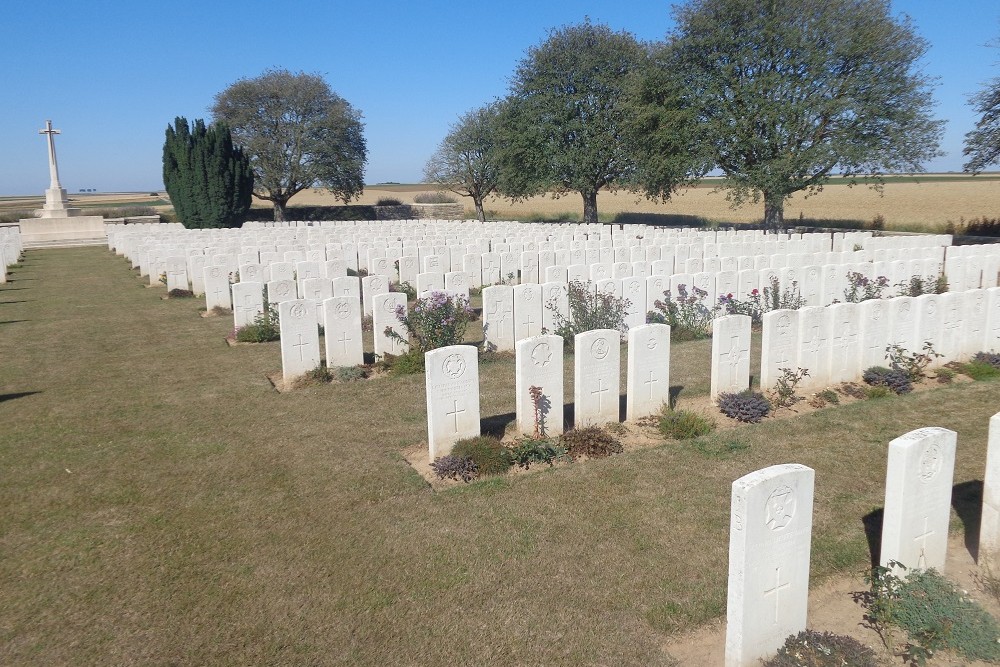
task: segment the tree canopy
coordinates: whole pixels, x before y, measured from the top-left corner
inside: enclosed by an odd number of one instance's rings
[[[273,202],[276,220],[285,220],[285,208],[290,198],[304,189],[323,186],[347,203],[362,193],[367,152],[360,112],[331,90],[325,80],[317,75],[279,70],[268,70],[257,78],[239,80],[215,96],[212,112],[216,119],[226,122],[231,127],[234,138],[249,156],[255,177],[255,195]]]
[[[795,191],[817,191],[836,172],[878,187],[885,172],[923,172],[922,162],[937,155],[943,122],[932,118],[931,82],[918,65],[928,47],[907,18],[892,17],[889,0],[692,0],[675,9],[676,30],[653,58],[653,75],[639,86],[637,114],[654,132],[650,142],[687,147],[700,169],[717,168],[724,173],[731,203],[764,200],[765,222],[773,228],[782,225],[784,201]],[[677,165],[668,159],[664,164],[644,164],[644,183],[649,195],[659,195],[676,180]]]
[[[164,184],[181,223],[187,228],[205,228],[234,227],[240,225],[252,202],[253,173],[248,160],[240,148],[234,146],[229,127],[218,123],[207,127],[202,119],[197,119],[191,127],[186,118],[177,117],[173,125],[167,126],[163,154],[163,176]]]
[[[1000,164],[1000,77],[996,77],[984,85],[970,100],[974,110],[980,117],[974,130],[966,134],[963,153],[968,159],[964,166],[964,170],[978,173],[992,165]]]
[[[624,98],[627,77],[641,66],[647,51],[629,32],[613,32],[608,26],[586,22],[553,30],[545,41],[531,49],[515,70],[509,95],[504,105],[499,124],[500,192],[516,199],[548,191],[557,196],[578,191],[584,200],[584,222],[597,222],[597,193],[604,187],[612,189],[629,185],[636,170],[628,138],[627,125],[630,112]]]
[[[484,199],[497,190],[499,179],[497,159],[496,126],[499,113],[499,103],[494,103],[463,114],[451,128],[425,166],[424,175],[427,182],[438,184],[456,193],[473,199],[479,220],[485,221]]]

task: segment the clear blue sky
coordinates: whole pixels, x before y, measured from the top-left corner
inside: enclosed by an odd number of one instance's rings
[[[107,192],[162,189],[161,153],[165,127],[177,116],[208,119],[213,96],[234,81],[274,67],[322,74],[334,90],[363,112],[369,151],[366,182],[419,182],[424,163],[458,115],[505,94],[509,77],[527,48],[542,41],[550,28],[590,20],[633,32],[641,40],[661,40],[672,26],[669,2],[634,0],[616,3],[581,0],[511,0],[506,2],[330,1],[307,3],[250,0],[243,2],[142,2],[115,0],[13,0],[3,11],[4,43],[0,71],[0,194],[41,194],[49,184],[44,138],[36,133],[50,117],[62,133],[56,141],[62,185],[72,194],[85,187]],[[1000,50],[985,45],[1000,36],[1000,4],[995,0],[894,0],[894,12],[909,14],[931,46],[925,71],[939,78],[937,116],[949,120],[943,147],[948,155],[926,166],[931,171],[961,170],[961,141],[975,121],[966,97],[1000,72]]]

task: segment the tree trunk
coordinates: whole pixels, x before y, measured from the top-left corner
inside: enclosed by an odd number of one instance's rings
[[[764,217],[764,225],[766,230],[775,232],[780,231],[784,228],[784,222],[783,213],[784,201],[783,197],[778,196],[767,193],[764,193],[765,206]]]
[[[281,199],[276,198],[272,200],[273,202],[273,207],[274,221],[278,222],[287,220],[287,212],[286,208],[287,202],[287,198]]]
[[[486,221],[482,198],[480,197],[473,197],[477,215],[479,221],[484,222]]]
[[[597,201],[597,194],[596,190],[591,192],[581,192],[584,204],[583,221],[585,224],[598,223]]]

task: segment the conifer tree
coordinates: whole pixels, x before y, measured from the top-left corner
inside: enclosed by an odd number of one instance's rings
[[[234,227],[240,224],[250,207],[253,187],[253,174],[249,161],[240,148],[233,144],[231,132],[224,124],[216,123],[208,126],[199,118],[191,127],[185,118],[177,117],[173,126],[168,125],[163,155],[163,175],[164,183],[180,222],[189,228],[205,228]]]

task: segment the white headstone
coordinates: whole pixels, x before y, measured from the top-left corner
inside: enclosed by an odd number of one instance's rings
[[[979,540],[978,562],[984,562],[996,566],[1000,557],[1000,412],[991,417],[989,425],[986,463],[983,487],[983,493]]]
[[[721,393],[734,393],[748,389],[750,384],[750,351],[752,318],[746,315],[729,315],[713,319],[712,327],[711,395],[713,400]]]
[[[542,313],[542,326],[545,333],[554,333],[559,324],[569,319],[569,310],[568,287],[566,282],[556,282],[547,282],[542,285],[543,308]]]
[[[851,382],[857,380],[861,374],[860,362],[862,351],[858,304],[850,303],[831,304],[827,309],[829,321],[828,329],[831,333],[830,362],[830,377],[832,382]]]
[[[323,322],[327,367],[350,366],[363,364],[363,345],[360,300],[354,296],[335,296],[323,301],[322,308],[324,317]]]
[[[618,331],[607,329],[600,329],[576,334],[574,345],[574,422],[577,427],[602,424],[619,420],[620,370],[620,335]]]
[[[484,348],[501,351],[514,349],[514,313],[513,288],[509,286],[498,285],[484,288],[482,292],[483,312]]]
[[[374,350],[375,355],[382,356],[387,354],[398,355],[405,353],[409,348],[406,331],[402,324],[402,318],[407,316],[407,300],[405,294],[394,292],[373,295],[373,328]],[[385,333],[388,328],[394,331],[402,340]]]
[[[229,275],[224,266],[206,266],[203,271],[206,303],[206,308],[210,311],[216,307],[228,309],[232,308]]]
[[[291,280],[273,280],[267,283],[267,298],[269,304],[275,304],[296,299],[297,297],[295,282]]]
[[[797,360],[798,326],[798,311],[786,309],[779,309],[766,312],[762,318],[762,347],[760,387],[771,388],[781,376],[783,367],[794,370],[793,366]]]
[[[480,435],[479,379],[477,349],[467,345],[454,345],[436,349],[425,353],[425,378],[428,424],[429,457],[431,461],[448,454],[455,443],[461,439]]]
[[[256,317],[262,314],[264,309],[263,294],[263,285],[258,282],[242,282],[232,285],[233,312],[235,328],[239,328],[253,323]]]
[[[281,337],[281,353],[283,378],[286,383],[320,366],[320,353],[317,320],[315,312],[316,306],[312,301],[295,299],[282,302],[278,306]]]
[[[657,414],[664,403],[668,402],[670,386],[670,326],[665,324],[644,324],[630,329],[628,333],[628,350],[626,392],[627,399],[626,418],[630,421],[646,416]]]
[[[563,356],[564,341],[560,335],[543,335],[521,340],[516,343],[516,411],[518,432],[531,436],[535,433],[536,406],[530,392],[532,386],[541,388],[537,414],[541,436],[551,436],[561,434],[563,430],[564,385]]]
[[[811,468],[798,464],[782,464],[758,470],[736,480],[732,484],[725,667],[750,667],[773,654],[782,646],[786,638],[806,629],[808,598],[813,499],[815,473]]]
[[[929,427],[912,431],[891,441],[889,445],[885,498],[880,555],[880,564],[886,566],[893,560],[910,569],[944,569],[947,545],[957,434],[953,431],[937,427]]]

